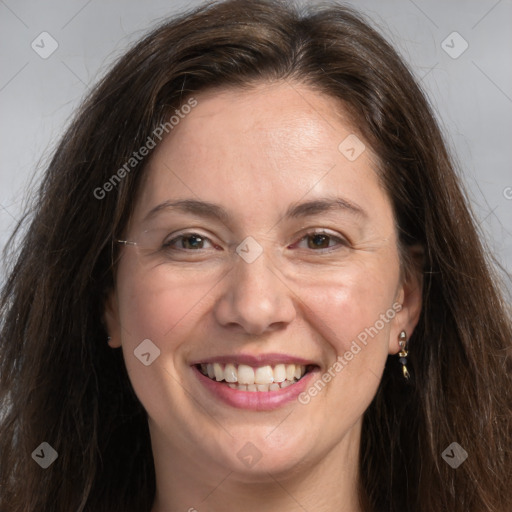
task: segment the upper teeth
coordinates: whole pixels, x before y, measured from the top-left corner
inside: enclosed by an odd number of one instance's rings
[[[242,364],[238,365],[230,363],[224,365],[219,363],[204,363],[200,365],[202,373],[206,375],[210,378],[219,381],[225,381],[228,383],[236,383],[244,385],[280,383],[287,381],[299,380],[306,373],[306,366],[291,364],[278,364],[274,366],[268,365],[254,368],[250,366]]]

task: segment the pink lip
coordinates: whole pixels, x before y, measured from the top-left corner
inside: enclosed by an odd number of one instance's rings
[[[311,371],[306,374],[296,383],[285,388],[274,391],[262,392],[251,392],[232,389],[223,382],[218,382],[211,379],[201,373],[197,366],[193,366],[192,368],[200,383],[219,400],[233,407],[257,411],[264,411],[273,410],[283,406],[297,399],[300,394],[307,388],[318,373],[319,369]]]
[[[306,366],[311,365],[316,365],[315,362],[301,358],[285,354],[271,353],[269,354],[254,355],[246,354],[238,354],[224,355],[198,360],[190,364],[193,365],[212,363],[218,363],[225,364],[230,363],[239,364],[243,364],[254,367],[258,367],[266,365],[287,364],[294,364]]]

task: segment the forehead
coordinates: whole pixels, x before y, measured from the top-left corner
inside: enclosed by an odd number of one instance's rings
[[[364,199],[375,202],[385,200],[375,171],[376,159],[367,147],[356,160],[349,160],[340,149],[340,143],[357,135],[337,101],[300,84],[280,83],[276,84],[262,84],[248,90],[234,89],[214,90],[195,95],[197,105],[181,119],[171,132],[155,149],[147,169],[147,177],[137,207],[140,213],[160,202],[176,198],[194,197],[207,201],[226,204],[235,209],[240,216],[259,214],[272,209],[280,210],[306,196],[310,199],[327,194],[349,196],[356,203]]]
[[[199,156],[208,150],[207,157],[222,151],[228,147],[230,156],[244,160],[256,150],[262,159],[281,156],[299,161],[302,157],[315,151],[328,157],[327,149],[337,150],[337,142],[344,131],[352,131],[339,102],[332,98],[313,91],[304,85],[287,82],[270,84],[265,83],[246,89],[216,89],[197,95],[198,106],[177,126],[172,135],[176,146],[185,138],[192,144],[193,150],[189,147],[182,148],[185,152],[190,148],[190,153]]]

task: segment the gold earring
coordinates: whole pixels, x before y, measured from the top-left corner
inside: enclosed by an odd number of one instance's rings
[[[407,347],[408,343],[407,339],[407,335],[405,331],[401,331],[399,335],[399,343],[400,349],[399,356],[400,356],[399,360],[402,365],[403,376],[407,380],[409,380],[410,376],[406,365],[407,361],[408,352]]]

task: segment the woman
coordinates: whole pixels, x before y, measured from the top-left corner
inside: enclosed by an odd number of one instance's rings
[[[0,509],[12,511],[296,511],[507,511],[512,506],[510,317],[476,232],[475,224],[428,103],[396,52],[355,12],[335,5],[300,14],[282,2],[229,0],[200,8],[157,28],[120,59],[84,103],[59,146],[43,180],[36,206],[2,293]]]

